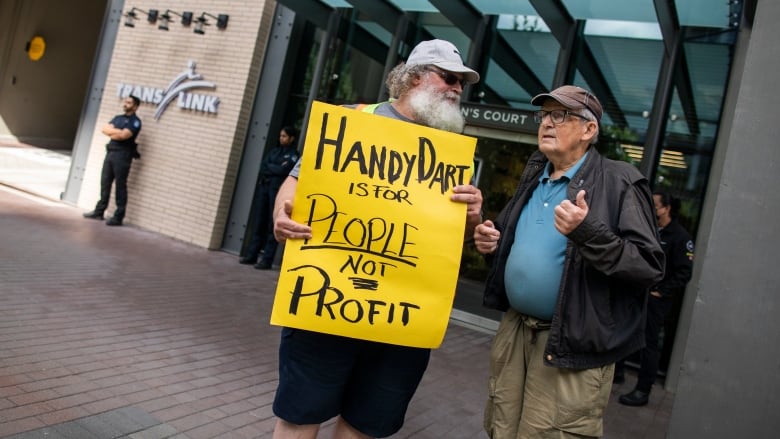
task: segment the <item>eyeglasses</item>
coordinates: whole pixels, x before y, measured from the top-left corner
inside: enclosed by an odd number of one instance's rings
[[[462,88],[466,86],[466,80],[460,78],[456,75],[452,73],[432,68],[428,68],[427,71],[434,73],[440,76],[446,84],[452,86],[459,82]]]
[[[568,110],[559,110],[561,109],[549,111],[541,110],[534,112],[534,121],[540,124],[544,118],[548,115],[550,115],[551,119],[554,124],[560,124],[564,122],[567,115],[576,117],[585,120],[589,120],[583,116]]]

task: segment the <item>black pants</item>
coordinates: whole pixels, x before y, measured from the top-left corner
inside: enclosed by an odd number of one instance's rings
[[[257,259],[262,247],[263,255],[262,260],[270,265],[273,261],[278,245],[273,234],[273,211],[276,195],[280,186],[276,184],[261,184],[257,186],[253,207],[255,226],[250,243],[246,250],[246,257],[253,260]]]
[[[661,330],[664,326],[664,321],[671,307],[672,302],[672,298],[658,298],[651,295],[648,300],[647,318],[645,332],[646,342],[646,346],[639,351],[640,357],[640,368],[638,372],[638,378],[636,389],[646,392],[650,392],[658,373],[661,350],[660,337]],[[623,368],[623,361],[616,363],[616,374],[622,373]],[[674,341],[665,337],[663,344],[671,343]]]
[[[95,207],[95,212],[102,214],[108,206],[112,183],[115,183],[116,206],[116,210],[113,215],[117,219],[122,220],[124,217],[128,198],[127,193],[127,181],[133,158],[133,151],[109,150],[106,154],[102,168],[101,179],[101,196]]]

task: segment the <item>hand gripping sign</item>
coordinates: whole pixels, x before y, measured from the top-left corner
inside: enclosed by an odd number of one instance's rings
[[[450,201],[452,186],[470,183],[476,139],[346,108],[313,102],[305,141],[301,167],[291,218],[312,227],[312,239],[287,241],[272,312],[271,324],[405,346],[437,348],[443,339],[454,299],[465,226],[466,204]]]

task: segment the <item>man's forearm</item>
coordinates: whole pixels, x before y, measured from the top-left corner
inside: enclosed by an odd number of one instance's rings
[[[274,221],[280,210],[284,209],[285,203],[286,200],[292,201],[294,197],[296,191],[297,185],[297,178],[292,177],[288,176],[284,181],[278,190],[274,206],[273,217]]]
[[[107,136],[111,137],[117,133],[118,131],[111,123],[105,125],[102,129],[102,133]]]
[[[133,133],[127,128],[120,129],[115,127],[110,123],[103,127],[102,132],[106,135],[113,140],[120,141],[128,139],[132,137]]]

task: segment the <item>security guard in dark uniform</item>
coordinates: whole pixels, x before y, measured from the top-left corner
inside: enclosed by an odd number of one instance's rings
[[[620,396],[619,401],[622,405],[635,406],[642,406],[648,403],[649,396],[658,371],[661,352],[659,345],[659,336],[665,320],[675,301],[681,299],[687,284],[691,278],[694,253],[694,244],[690,234],[676,219],[679,206],[679,200],[672,198],[669,193],[660,191],[653,194],[659,228],[660,241],[666,260],[664,277],[655,287],[651,288],[648,300],[646,328],[646,346],[640,351],[640,366],[636,387],[630,392]],[[664,343],[671,343],[672,339],[668,333],[664,336]],[[616,374],[622,373],[622,362],[616,366]]]
[[[112,183],[116,182],[116,209],[112,217],[107,220],[106,224],[112,226],[121,226],[125,213],[127,201],[127,181],[133,158],[140,158],[137,149],[136,139],[141,129],[141,120],[135,115],[140,102],[139,98],[131,95],[123,100],[123,107],[124,113],[116,116],[102,129],[102,133],[109,136],[110,140],[106,147],[107,151],[102,168],[101,179],[101,196],[93,211],[84,213],[85,218],[102,220],[109,202]]]
[[[258,269],[271,269],[278,244],[273,235],[273,209],[276,196],[280,186],[299,159],[299,153],[296,148],[297,130],[291,126],[284,126],[280,132],[279,145],[271,149],[266,155],[261,164],[259,180],[255,193],[254,206],[254,217],[257,223],[249,245],[246,250],[245,255],[238,260],[243,264],[253,264]],[[262,259],[257,260],[262,248]]]

